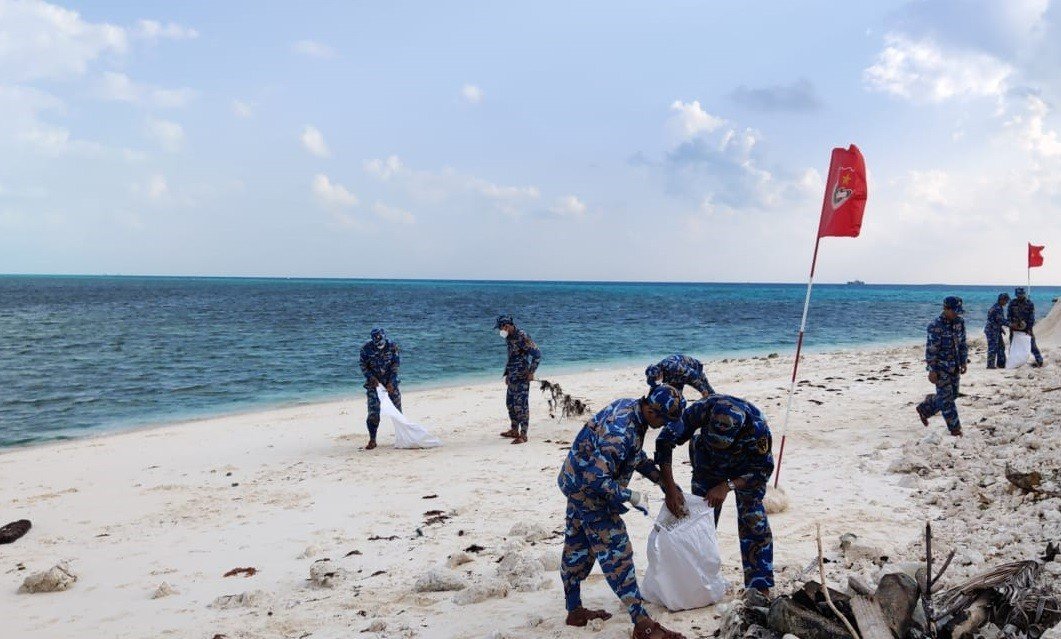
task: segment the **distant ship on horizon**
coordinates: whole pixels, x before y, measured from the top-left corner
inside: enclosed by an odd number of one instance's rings
[[[864,281],[855,279],[857,280],[848,281],[846,284],[849,285],[863,286],[866,284]]]

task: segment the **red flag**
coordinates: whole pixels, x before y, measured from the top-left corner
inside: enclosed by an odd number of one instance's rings
[[[864,160],[860,151],[854,144],[847,149],[833,148],[818,232],[819,238],[828,236],[855,237],[859,235],[868,193]]]
[[[1043,266],[1044,260],[1042,252],[1046,246],[1036,246],[1029,243],[1028,246],[1028,268]]]

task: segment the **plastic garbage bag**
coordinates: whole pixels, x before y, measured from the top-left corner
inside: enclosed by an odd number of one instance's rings
[[[689,515],[679,520],[664,506],[660,511],[648,540],[648,565],[642,589],[643,596],[649,601],[662,605],[671,611],[683,610],[704,607],[721,601],[730,585],[721,575],[721,560],[714,522],[713,509],[700,497],[685,493],[685,501]]]
[[[1026,333],[1014,331],[1012,335],[1012,340],[1007,355],[1006,369],[1011,369],[1020,367],[1028,363],[1031,356],[1031,336]]]
[[[394,406],[383,386],[377,386],[376,391],[380,401],[381,416],[390,417],[395,428],[395,434],[394,447],[403,449],[416,448],[428,448],[441,446],[442,442],[439,438],[433,435],[423,426],[408,419]]]

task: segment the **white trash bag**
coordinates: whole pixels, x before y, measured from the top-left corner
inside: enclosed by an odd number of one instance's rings
[[[1011,369],[1018,368],[1028,363],[1031,356],[1031,337],[1028,333],[1014,331],[1012,335],[1012,340],[1007,354],[1006,369]]]
[[[442,445],[442,441],[437,437],[433,435],[423,426],[408,419],[394,406],[383,386],[377,386],[376,390],[381,406],[381,416],[391,417],[395,430],[394,448],[404,449],[437,447]]]
[[[721,575],[721,559],[715,530],[713,509],[700,497],[684,492],[688,517],[676,519],[664,505],[661,509],[648,539],[648,565],[642,588],[643,596],[649,601],[662,605],[671,611],[675,611],[705,607],[721,601],[730,585]]]

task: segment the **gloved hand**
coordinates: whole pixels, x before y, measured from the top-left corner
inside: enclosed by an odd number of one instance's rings
[[[635,490],[631,490],[631,495],[629,502],[632,507],[641,512],[646,516],[649,516],[648,503],[649,499],[648,494]]]

